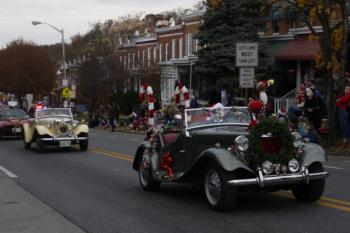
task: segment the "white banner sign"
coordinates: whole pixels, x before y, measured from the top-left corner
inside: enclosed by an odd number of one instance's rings
[[[236,67],[257,67],[259,62],[258,59],[258,43],[237,43],[236,46]]]
[[[240,77],[240,81],[239,79],[240,88],[254,88],[255,72],[254,68],[241,68],[239,69]]]

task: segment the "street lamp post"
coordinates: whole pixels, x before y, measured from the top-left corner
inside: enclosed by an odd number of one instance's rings
[[[35,26],[40,24],[44,24],[47,25],[60,33],[61,33],[62,39],[61,44],[62,42],[62,50],[63,66],[63,74],[64,80],[67,80],[66,70],[65,53],[65,44],[64,35],[64,31],[62,28],[61,30],[54,26],[48,23],[44,22],[36,21],[32,21],[32,24]]]

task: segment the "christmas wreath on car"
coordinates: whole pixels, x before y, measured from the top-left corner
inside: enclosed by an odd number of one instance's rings
[[[279,163],[283,162],[286,163],[292,159],[295,153],[295,149],[293,143],[294,139],[289,129],[285,124],[281,123],[273,117],[267,117],[260,120],[258,124],[250,130],[249,141],[250,142],[251,154],[259,164],[267,160],[273,163]]]
[[[273,84],[273,79],[268,81],[259,81],[256,87],[258,99],[252,99],[248,105],[248,109],[253,116],[249,126],[250,132],[249,139],[251,154],[250,161],[254,161],[260,164],[267,160],[273,163],[282,163],[280,162],[288,163],[293,157],[295,153],[295,149],[293,143],[294,139],[287,125],[280,122],[274,117],[267,117],[268,100],[266,92],[269,86]]]

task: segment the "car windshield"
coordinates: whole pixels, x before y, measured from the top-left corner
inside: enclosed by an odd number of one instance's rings
[[[209,108],[189,109],[185,111],[185,122],[187,128],[193,128],[197,127],[214,125],[237,124],[249,124],[250,119],[250,115],[246,107],[222,107],[218,108]]]
[[[17,118],[28,118],[28,116],[25,111],[24,111],[20,109],[7,109],[9,110],[4,110],[0,111],[0,119],[4,119]]]
[[[38,109],[36,112],[36,117],[39,118],[43,118],[60,117],[70,118],[72,117],[70,109],[66,109],[60,108],[62,109]]]

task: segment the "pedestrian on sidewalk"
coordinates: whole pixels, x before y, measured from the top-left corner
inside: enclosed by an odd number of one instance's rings
[[[344,90],[344,96],[340,97],[336,102],[336,105],[339,109],[339,121],[342,133],[343,140],[343,144],[342,147],[349,149],[350,149],[350,119],[349,117],[350,113],[348,112],[350,104],[350,86],[346,86]]]
[[[304,107],[304,115],[313,126],[315,130],[319,129],[321,125],[322,113],[324,109],[324,105],[323,105],[321,100],[315,95],[314,91],[310,88],[306,88],[306,97]]]

